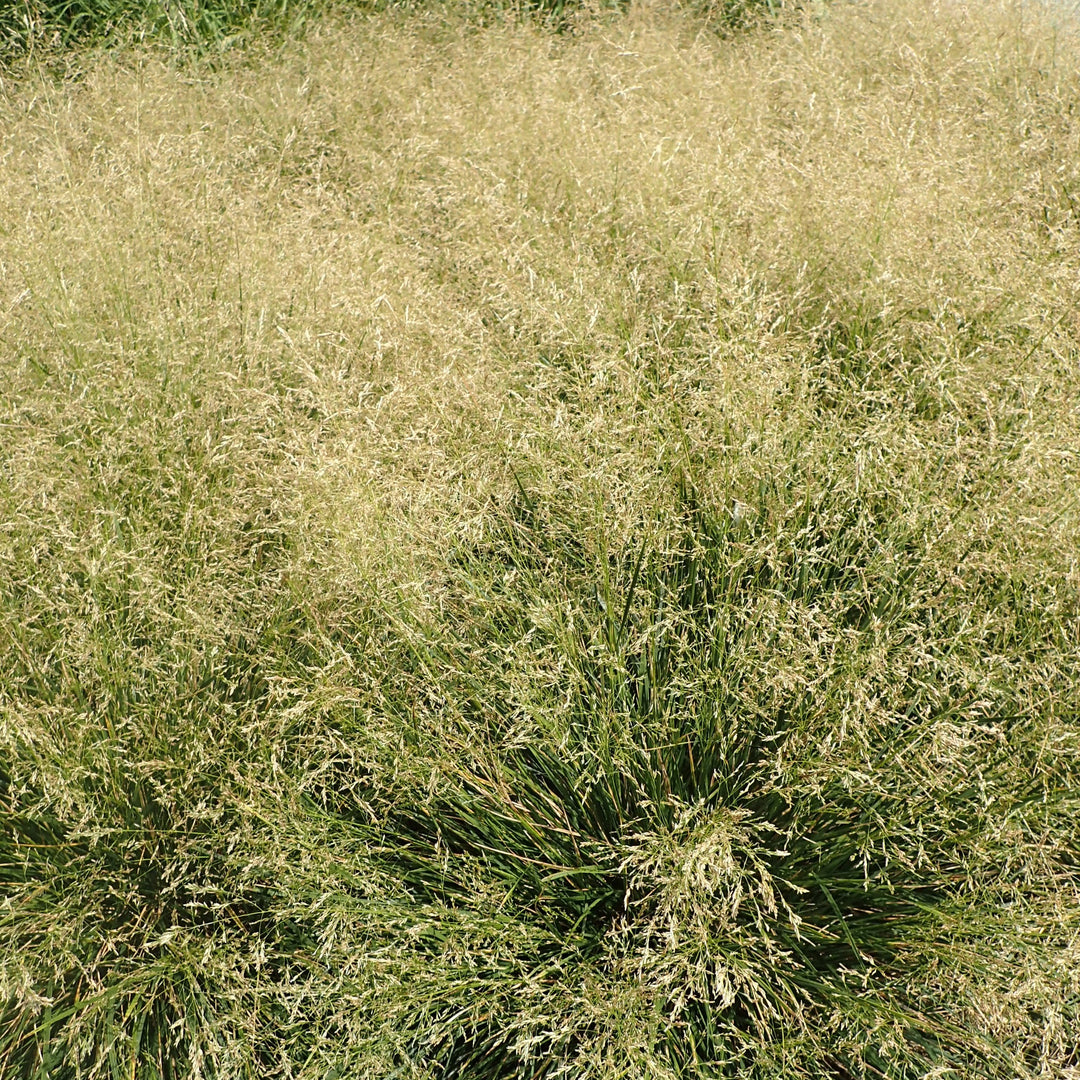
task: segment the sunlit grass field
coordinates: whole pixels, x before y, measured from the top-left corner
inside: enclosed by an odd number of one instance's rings
[[[1080,1077],[1080,42],[1075,23],[1027,2],[898,0],[810,7],[737,34],[658,0],[620,14],[576,12],[556,33],[533,20],[467,18],[450,8],[324,19],[291,41],[183,60],[161,46],[11,63],[0,81],[0,1078],[614,1080]]]

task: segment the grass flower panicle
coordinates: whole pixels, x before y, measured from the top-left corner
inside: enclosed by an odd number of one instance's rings
[[[973,7],[899,1],[802,7],[736,34],[713,32],[739,5],[652,4],[574,12],[559,26],[434,6],[328,16],[267,47],[180,56],[154,44],[13,61],[0,82],[0,1077],[63,1080],[385,1077],[475,1080],[1069,1078],[1077,1074],[1080,736],[1078,250],[1080,39],[1061,12],[988,0]]]

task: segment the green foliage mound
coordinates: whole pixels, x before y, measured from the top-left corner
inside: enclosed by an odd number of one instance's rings
[[[26,0],[22,3],[6,0],[0,7],[0,46],[10,57],[31,50],[128,40],[133,36],[177,47],[213,47],[254,31],[269,34],[299,27],[317,8],[310,0],[117,0]]]
[[[703,504],[685,480],[677,485],[678,528],[661,539],[652,536],[620,556],[574,544],[589,524],[567,506],[545,505],[522,488],[485,542],[451,554],[445,620],[438,626],[400,625],[407,647],[398,666],[408,700],[384,699],[380,713],[400,716],[405,741],[350,790],[318,788],[319,803],[348,821],[400,898],[391,910],[364,905],[369,951],[410,972],[408,998],[394,1018],[445,1076],[503,1078],[554,1074],[790,1077],[992,1075],[1017,1064],[964,1026],[945,989],[961,958],[990,978],[1001,962],[1003,923],[986,917],[1017,902],[1016,883],[1005,878],[984,827],[1007,818],[1022,833],[1049,828],[1065,861],[1072,860],[1075,753],[1031,758],[1032,722],[1006,692],[970,711],[976,690],[965,673],[988,640],[965,632],[959,594],[925,552],[929,523],[917,509],[897,521],[888,500],[857,498],[842,480],[814,480],[794,468],[771,479],[737,524],[730,511]],[[879,716],[852,723],[854,682],[882,702]],[[977,620],[994,619],[995,597],[1017,585],[987,581]],[[512,685],[527,654],[536,658],[527,697]],[[814,681],[790,673],[824,654],[830,656]],[[394,995],[373,986],[370,1005],[377,1014]],[[1008,617],[991,633],[1028,635]]]
[[[425,4],[419,0],[4,0],[0,5],[0,62],[33,50],[50,50],[88,44],[130,41],[132,37],[186,50],[218,49],[240,40],[270,38],[296,32],[311,19],[328,13],[373,12],[397,8],[408,10],[435,9],[484,23],[494,18],[530,18],[552,28],[566,28],[570,20],[583,12],[625,10],[628,0],[602,0],[591,5],[577,0],[438,0]],[[755,17],[778,10],[782,0],[726,0],[722,3],[687,4],[713,28],[735,28],[748,25]]]

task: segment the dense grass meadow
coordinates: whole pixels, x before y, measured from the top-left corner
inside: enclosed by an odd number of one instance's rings
[[[338,14],[225,51],[178,53],[165,35],[110,50],[14,53],[0,76],[0,1076],[5,1080],[812,1080],[1080,1079],[1080,32],[1059,10],[1008,0],[888,0],[803,7],[731,33],[730,8],[640,2],[623,11],[576,9],[560,24],[441,6]]]
[[[206,55],[253,41],[265,43],[299,35],[310,22],[331,14],[439,11],[476,26],[502,21],[527,19],[560,33],[602,13],[626,12],[633,0],[0,0],[0,62],[24,53],[93,46],[113,47],[134,42],[165,44],[171,51]],[[691,16],[714,32],[733,33],[790,8],[801,0],[665,0],[665,5]],[[1050,0],[1073,5],[1077,0]]]

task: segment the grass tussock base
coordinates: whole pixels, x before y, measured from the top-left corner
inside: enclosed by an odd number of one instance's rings
[[[1080,381],[1078,42],[1068,24],[1028,7],[905,2],[808,11],[802,20],[725,41],[662,5],[556,37],[528,24],[476,25],[435,14],[326,23],[257,69],[236,56],[207,71],[175,68],[142,51],[101,58],[63,86],[29,68],[0,92],[0,1075],[23,1078],[400,1076],[417,1078],[1060,1077],[1079,1075],[1080,550],[1076,539]]]

